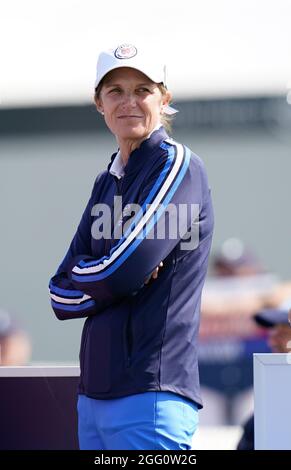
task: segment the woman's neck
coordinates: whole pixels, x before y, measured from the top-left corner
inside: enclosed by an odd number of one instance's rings
[[[143,139],[137,140],[129,140],[123,139],[118,141],[119,147],[119,149],[124,166],[127,164],[130,155],[133,151],[139,147],[143,140],[145,140],[144,137]]]
[[[135,149],[139,148],[142,142],[150,137],[153,132],[161,126],[159,122],[152,130],[148,135],[140,139],[135,140],[129,139],[117,139],[118,141],[119,149],[120,153],[124,166],[127,164],[130,155]]]

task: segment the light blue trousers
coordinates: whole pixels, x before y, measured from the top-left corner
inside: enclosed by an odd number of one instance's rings
[[[191,449],[192,438],[198,424],[198,409],[194,402],[188,400],[177,394],[169,392],[145,392],[115,399],[102,400],[90,398],[84,395],[78,395],[78,423],[79,445],[81,450],[153,450],[157,449],[178,450],[187,450]]]

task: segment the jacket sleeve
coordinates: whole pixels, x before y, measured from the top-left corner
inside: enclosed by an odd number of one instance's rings
[[[99,311],[104,308],[104,303],[97,302],[89,295],[80,289],[75,287],[71,280],[67,276],[67,268],[72,259],[81,253],[90,254],[91,250],[90,242],[91,238],[91,210],[93,203],[92,198],[102,173],[96,179],[91,196],[83,214],[76,232],[65,256],[54,276],[50,279],[49,288],[51,303],[53,309],[58,319],[62,320],[76,318],[81,318],[96,314]]]
[[[110,251],[109,255],[100,259],[81,255],[72,260],[68,268],[68,276],[74,287],[99,302],[107,303],[121,297],[132,294],[143,286],[144,281],[153,271],[160,261],[165,259],[193,224],[195,218],[191,206],[200,207],[202,202],[203,168],[201,164],[191,158],[191,151],[180,144],[171,143],[164,143],[165,156],[151,173],[142,191],[139,201],[140,209],[136,214],[118,242]],[[176,234],[174,229],[171,234],[170,224],[173,228],[173,222],[177,224],[179,229]],[[163,223],[166,227],[164,236],[156,236],[156,231],[163,232]],[[167,212],[170,204],[174,210],[171,213]]]

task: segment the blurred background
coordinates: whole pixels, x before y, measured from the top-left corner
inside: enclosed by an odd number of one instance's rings
[[[148,0],[141,5],[131,0],[104,2],[89,0],[36,1],[2,0],[0,20],[0,141],[1,270],[0,305],[31,338],[31,362],[77,361],[82,321],[58,322],[51,310],[48,293],[48,281],[62,260],[72,238],[92,188],[96,175],[107,166],[117,145],[92,105],[96,60],[100,50],[127,42],[152,48],[168,65],[168,86],[173,93],[175,107],[180,110],[173,124],[173,137],[187,145],[205,161],[212,193],[216,220],[212,255],[220,253],[226,240],[236,240],[230,252],[239,257],[247,245],[261,262],[262,270],[270,275],[264,285],[267,290],[290,277],[290,184],[291,162],[291,0],[219,0],[195,0],[176,3]],[[217,349],[201,357],[205,362]],[[210,283],[205,292],[213,293]],[[231,378],[238,374],[230,369]],[[203,328],[203,339],[208,338]]]

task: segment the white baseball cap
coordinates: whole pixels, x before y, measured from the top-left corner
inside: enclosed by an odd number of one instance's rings
[[[150,56],[147,52],[141,51],[131,44],[120,44],[117,48],[104,51],[99,54],[97,64],[95,84],[95,89],[106,74],[115,69],[122,67],[129,67],[138,70],[144,74],[154,82],[157,83],[163,83],[166,87],[166,65],[162,65],[156,61],[154,57]],[[179,111],[169,105],[164,108],[164,112],[169,115],[175,114]]]

